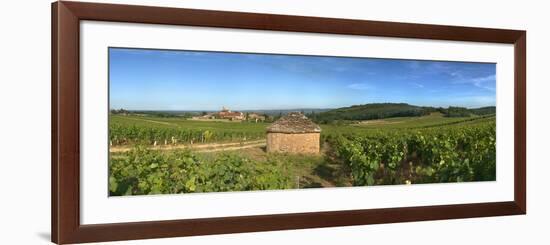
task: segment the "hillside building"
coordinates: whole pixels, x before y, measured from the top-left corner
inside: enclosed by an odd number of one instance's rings
[[[320,147],[320,136],[321,128],[301,113],[293,112],[287,115],[282,117],[270,125],[267,129],[267,152],[297,153],[312,154],[319,153]]]
[[[232,111],[225,107],[223,107],[221,111],[218,114],[219,118],[223,119],[234,120],[244,120],[245,118],[244,114],[242,112]]]

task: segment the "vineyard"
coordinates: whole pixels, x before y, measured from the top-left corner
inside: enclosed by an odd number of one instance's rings
[[[130,195],[285,189],[321,187],[435,183],[479,181],[491,181],[496,179],[496,129],[494,115],[463,118],[444,118],[436,113],[429,116],[393,118],[340,125],[332,124],[322,124],[321,143],[321,153],[315,156],[266,153],[261,147],[237,151],[224,151],[217,153],[208,153],[185,149],[158,151],[151,147],[158,145],[203,144],[223,142],[241,142],[265,139],[266,123],[228,122],[200,122],[170,118],[115,116],[110,119],[109,135],[112,148],[124,146],[131,147],[130,151],[111,153],[109,164],[109,185],[110,195]]]
[[[410,130],[379,131],[361,135],[339,135],[328,140],[335,147],[337,156],[349,167],[353,184],[357,186],[395,184],[460,182],[469,181],[488,181],[495,180],[496,168],[496,132],[494,122],[481,122],[473,125],[445,126],[433,128]]]
[[[268,161],[260,163],[253,163],[248,159],[235,154],[224,154],[214,159],[208,159],[195,154],[189,151],[179,151],[169,154],[163,154],[140,147],[136,147],[122,158],[113,158],[110,163],[109,190],[111,195],[133,195],[179,193],[235,191],[281,189],[292,188],[292,180],[286,170],[284,164],[276,161]]]
[[[267,124],[261,123],[243,123],[221,122],[195,122],[188,120],[163,119],[155,118],[151,119],[139,117],[135,117],[113,116],[110,121],[109,134],[110,145],[153,145],[168,145],[221,142],[256,140],[265,138],[265,128]]]

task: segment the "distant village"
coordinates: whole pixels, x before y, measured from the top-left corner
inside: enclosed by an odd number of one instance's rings
[[[262,122],[266,120],[266,115],[261,115],[257,113],[251,113],[247,112],[245,113],[237,111],[233,111],[226,107],[223,107],[221,111],[217,112],[204,112],[203,115],[198,116],[194,116],[190,119],[195,120],[216,120],[218,119],[234,121],[245,121]]]
[[[128,116],[128,115],[139,116],[151,116],[167,118],[174,118],[172,117],[184,118],[188,120],[205,121],[221,121],[244,122],[272,122],[280,118],[284,115],[290,112],[280,111],[269,112],[239,111],[234,111],[225,106],[219,111],[152,111],[144,110],[140,111],[136,110],[116,109],[111,109],[109,114]],[[301,114],[305,114],[302,110]]]

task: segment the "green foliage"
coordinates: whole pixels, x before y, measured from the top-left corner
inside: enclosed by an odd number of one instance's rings
[[[444,114],[445,117],[469,117],[473,115],[481,116],[485,116],[492,115],[496,114],[496,107],[494,106],[487,106],[489,107],[485,107],[470,109],[462,107],[456,107],[440,108],[437,110]]]
[[[449,107],[446,109],[440,109],[441,112],[447,117],[469,117],[471,116],[471,112],[467,108],[461,107]]]
[[[120,109],[111,109],[110,112],[112,114],[130,114],[131,112],[126,110],[122,108]]]
[[[496,168],[496,135],[494,114],[464,118],[454,117],[444,117],[439,113],[432,113],[428,116],[392,118],[367,123],[341,124],[337,121],[322,125],[321,142],[325,153],[315,157],[310,156],[265,154],[261,156],[236,152],[230,153],[201,153],[182,150],[164,151],[147,150],[147,147],[137,147],[128,152],[112,154],[109,165],[109,190],[111,195],[132,195],[259,190],[305,188],[298,182],[310,180],[299,177],[311,174],[303,169],[312,169],[321,164],[341,166],[342,172],[326,174],[343,179],[343,183],[359,186],[412,183],[432,183],[495,180]],[[195,121],[183,119],[112,115],[110,123],[110,138],[113,144],[150,145],[154,142],[173,144],[201,143],[265,139],[265,123]]]
[[[489,106],[487,107],[483,107],[474,109],[470,109],[470,111],[472,114],[479,115],[487,115],[496,114],[496,107],[494,106]]]
[[[308,116],[313,120],[319,123],[330,123],[334,121],[341,121],[364,120],[379,119],[395,117],[424,116],[433,111],[428,108],[420,107],[402,103],[372,103],[374,104],[356,105],[327,111],[315,114],[309,114]]]
[[[397,184],[409,182],[418,183],[429,183],[495,180],[496,168],[496,133],[494,121],[471,126],[450,126],[413,130],[378,131],[362,135],[341,135],[329,139],[336,149],[338,156],[350,167],[353,184],[361,186],[366,185]]]
[[[142,147],[137,147],[129,152],[111,159],[109,169],[109,185],[110,195],[118,196],[123,195],[164,194],[175,193],[212,192],[255,190],[284,189],[293,187],[290,175],[284,172],[284,167],[279,166],[276,162],[254,163],[249,159],[235,154],[225,153],[213,159],[202,159],[189,151],[178,151],[168,154],[164,154],[158,151],[148,150]]]
[[[359,121],[390,118],[403,117],[417,117],[429,115],[431,113],[436,112],[440,112],[447,117],[469,117],[472,115],[488,115],[496,113],[496,107],[483,107],[474,109],[470,109],[461,107],[453,107],[443,108],[415,106],[404,103],[370,103],[372,104],[357,105],[330,110],[319,113],[311,113],[307,115],[310,118],[315,122],[324,124],[339,123],[354,121]]]
[[[265,138],[265,124],[261,123],[235,122],[210,122],[192,121],[181,118],[162,118],[131,116],[120,116],[116,115],[111,117],[109,125],[109,137],[112,145],[138,145],[136,144],[151,145],[156,141],[159,144],[169,144],[173,145],[178,144],[207,143],[211,142],[256,140]]]

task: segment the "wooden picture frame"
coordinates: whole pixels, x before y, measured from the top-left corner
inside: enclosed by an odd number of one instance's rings
[[[51,227],[52,241],[59,244],[200,235],[342,226],[494,216],[526,214],[526,31],[419,24],[278,15],[169,8],[59,1],[52,4],[52,97],[51,208]],[[177,25],[299,32],[442,40],[514,44],[515,93],[514,100],[515,121],[514,181],[514,201],[486,203],[340,211],[196,219],[90,225],[81,225],[80,220],[80,141],[79,30],[79,23],[84,20]]]

